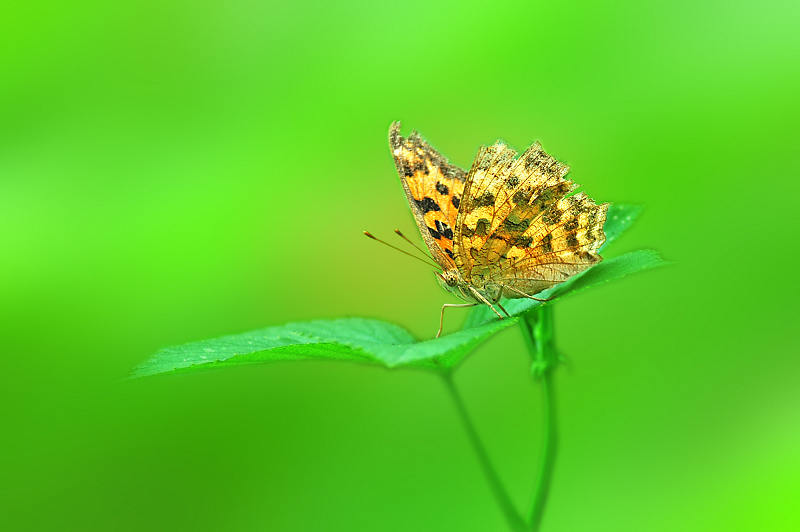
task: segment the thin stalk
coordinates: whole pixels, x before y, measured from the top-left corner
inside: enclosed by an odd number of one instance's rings
[[[558,442],[558,435],[556,421],[556,412],[555,397],[553,386],[552,374],[549,370],[543,374],[541,378],[544,412],[544,441],[540,463],[539,475],[536,482],[532,506],[528,518],[531,531],[538,531],[540,527],[545,505],[549,494],[549,489],[553,474]]]
[[[558,363],[558,355],[554,345],[552,311],[551,306],[543,305],[524,315],[520,323],[533,360],[532,371],[534,378],[541,383],[543,398],[544,420],[544,438],[538,476],[535,483],[533,500],[527,521],[529,530],[536,532],[540,527],[549,492],[557,452],[558,436],[556,417],[556,407],[553,377],[553,370]]]
[[[516,532],[522,532],[528,529],[513,504],[489,458],[488,454],[467,411],[464,403],[454,384],[451,373],[442,373],[442,377],[449,392],[455,403],[460,418],[468,435],[471,444],[477,456],[482,469],[497,502],[503,512],[510,529]]]

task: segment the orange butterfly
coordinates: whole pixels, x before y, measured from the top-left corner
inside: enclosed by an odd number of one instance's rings
[[[499,309],[508,315],[500,302],[501,298],[529,298],[589,268],[602,260],[597,251],[605,240],[603,228],[609,204],[598,205],[583,192],[566,196],[579,185],[563,178],[570,169],[544,152],[539,143],[535,143],[520,156],[501,141],[480,148],[468,173],[452,164],[423,140],[415,130],[407,139],[400,136],[400,122],[393,122],[389,132],[389,144],[412,212],[429,251],[441,271],[435,272],[442,287],[469,303],[443,305],[437,337],[441,334],[444,308],[486,304],[502,319]]]

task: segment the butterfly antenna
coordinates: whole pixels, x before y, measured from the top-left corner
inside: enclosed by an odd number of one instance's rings
[[[431,258],[425,251],[420,248],[404,235],[399,229],[395,229],[394,232],[410,244],[424,255],[429,258]]]
[[[364,231],[364,234],[368,237],[402,253],[421,261],[426,264],[431,265],[437,269],[442,269],[437,265],[433,264],[417,256],[411,254],[376,237],[367,231]]]

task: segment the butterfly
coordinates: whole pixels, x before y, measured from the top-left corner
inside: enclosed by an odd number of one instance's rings
[[[414,218],[431,256],[441,271],[435,271],[439,283],[468,304],[443,304],[437,338],[441,333],[445,308],[485,304],[501,319],[509,315],[500,302],[504,298],[522,298],[539,299],[535,295],[562,282],[600,262],[602,258],[597,251],[605,240],[603,228],[609,203],[598,205],[583,192],[568,196],[578,185],[564,178],[570,168],[546,153],[537,141],[521,155],[499,140],[489,147],[481,146],[468,172],[449,162],[414,131],[406,139],[400,135],[401,122],[394,122],[389,129],[389,145]]]

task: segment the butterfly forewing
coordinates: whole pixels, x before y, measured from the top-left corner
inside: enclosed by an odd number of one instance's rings
[[[390,148],[413,214],[423,238],[434,259],[445,271],[454,267],[454,230],[464,189],[466,174],[464,170],[452,164],[423,140],[415,130],[406,139],[400,135],[400,122],[394,122],[390,128],[389,137]]]

